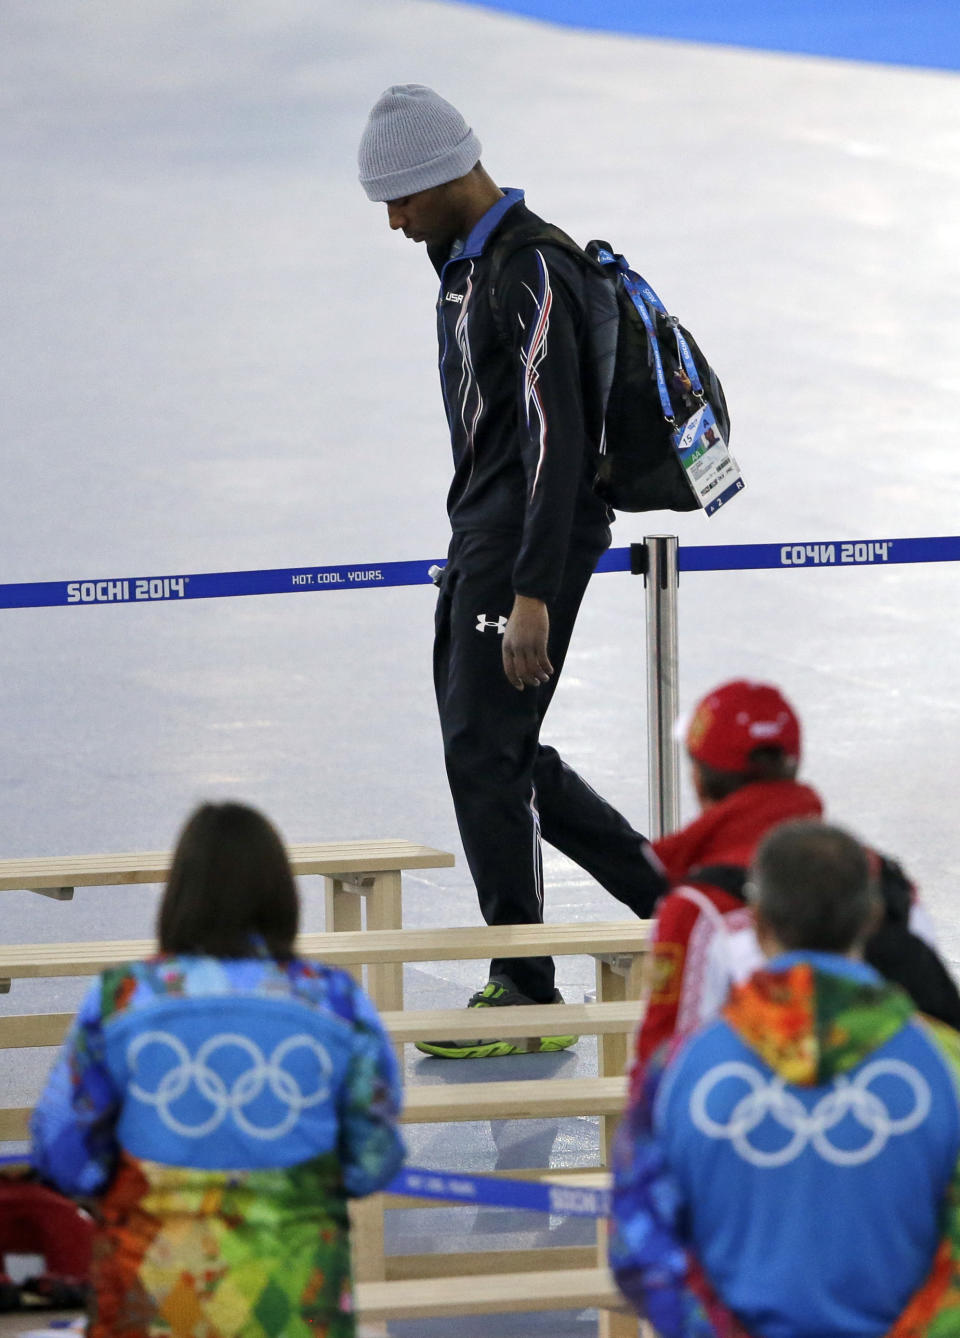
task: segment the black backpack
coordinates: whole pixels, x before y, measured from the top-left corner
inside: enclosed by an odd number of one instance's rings
[[[616,305],[616,343],[603,328],[612,322],[612,311],[591,313],[602,392],[606,396],[605,431],[594,484],[597,493],[614,509],[630,512],[658,510],[691,511],[701,506],[676,452],[672,432],[695,413],[705,399],[712,409],[725,440],[729,440],[729,416],[721,382],[690,334],[665,308],[653,292],[605,242],[591,241],[585,251],[560,229],[538,220],[528,228],[518,229],[492,245],[490,297],[494,317],[503,338],[507,340],[496,295],[496,282],[508,257],[525,246],[544,241],[573,254],[585,265],[598,271],[614,290]],[[661,399],[651,338],[656,339],[673,417],[668,419]],[[676,332],[685,340],[703,388],[698,395],[685,369]],[[645,305],[646,323],[637,302],[628,290],[628,280]]]

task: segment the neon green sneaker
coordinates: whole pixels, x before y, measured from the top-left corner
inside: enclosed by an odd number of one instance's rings
[[[417,1050],[432,1056],[453,1059],[498,1057],[521,1053],[551,1053],[561,1051],[573,1045],[579,1037],[572,1035],[503,1039],[453,1040],[415,1043]],[[489,1008],[520,1005],[536,1005],[536,1001],[520,993],[507,977],[491,977],[487,984],[472,996],[467,1006],[471,1008]],[[553,1003],[564,1003],[560,990],[554,990]]]

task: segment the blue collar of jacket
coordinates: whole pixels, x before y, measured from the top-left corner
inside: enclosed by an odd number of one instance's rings
[[[785,971],[796,964],[807,963],[818,971],[836,975],[865,984],[884,984],[883,977],[866,963],[842,955],[818,951],[793,950],[778,955],[768,960],[765,969],[771,972]]]
[[[464,244],[463,249],[449,259],[456,260],[478,256],[483,250],[490,235],[500,223],[507,212],[516,205],[524,201],[524,190],[508,188],[504,192],[503,197],[488,210],[473,227]]]

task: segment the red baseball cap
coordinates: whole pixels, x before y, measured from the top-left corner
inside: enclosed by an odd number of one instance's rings
[[[686,749],[692,758],[718,771],[749,773],[751,751],[761,747],[781,748],[787,757],[798,760],[800,756],[800,723],[792,707],[775,686],[740,679],[729,682],[714,689],[696,707],[686,734]]]

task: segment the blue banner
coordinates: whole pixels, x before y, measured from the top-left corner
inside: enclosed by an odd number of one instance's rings
[[[431,568],[442,566],[444,558],[330,566],[309,566],[246,571],[0,584],[0,608],[80,607],[295,593],[431,584]],[[697,571],[850,566],[960,561],[960,536],[944,537],[693,546],[678,546],[678,567],[681,572]],[[597,572],[627,572],[631,570],[631,547],[609,549],[598,562]]]
[[[827,541],[733,545],[678,546],[678,567],[680,571],[695,571],[883,565],[953,561],[960,561],[960,536],[945,537]]]
[[[572,1184],[554,1184],[459,1173],[445,1173],[417,1167],[405,1167],[387,1187],[387,1192],[486,1206],[495,1206],[562,1215],[596,1218],[610,1216],[610,1191],[605,1189],[582,1188]]]
[[[431,560],[378,563],[357,563],[341,566],[308,566],[250,571],[91,579],[0,585],[0,608],[102,605],[231,597],[431,583],[430,567],[435,563]]]

